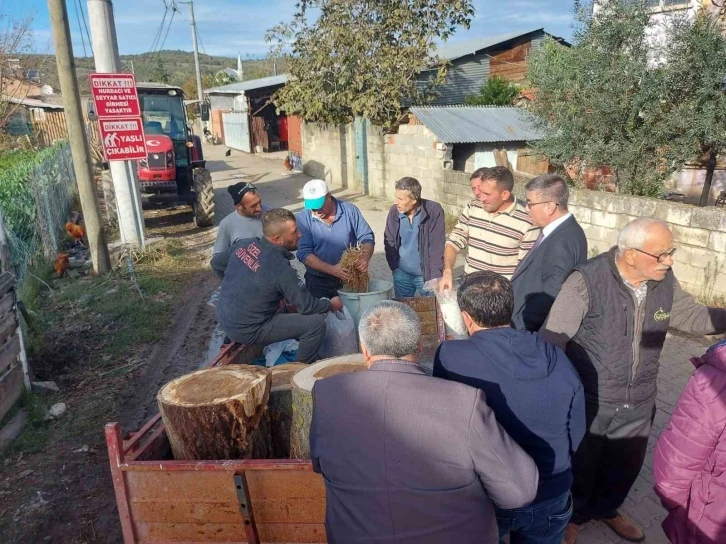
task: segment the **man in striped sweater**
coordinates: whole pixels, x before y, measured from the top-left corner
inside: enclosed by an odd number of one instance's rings
[[[504,167],[478,168],[470,178],[472,191],[475,197],[462,210],[457,224],[447,239],[444,257],[444,269],[440,289],[445,290],[453,287],[453,270],[457,254],[468,247],[464,272],[467,274],[482,270],[492,271],[510,279],[519,263],[538,240],[541,230],[534,225],[523,203],[516,200],[513,195],[514,179],[510,170]]]

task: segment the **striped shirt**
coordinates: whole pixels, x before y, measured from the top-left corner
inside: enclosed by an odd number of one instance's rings
[[[523,203],[515,200],[510,207],[499,213],[488,213],[479,200],[471,200],[462,210],[458,222],[446,241],[461,250],[468,246],[465,268],[465,273],[486,270],[498,273],[510,279],[518,264],[532,247],[540,233],[540,229],[534,225]]]

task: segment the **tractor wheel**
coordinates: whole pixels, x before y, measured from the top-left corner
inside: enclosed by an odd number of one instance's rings
[[[215,211],[213,184],[210,172],[205,168],[196,168],[193,172],[193,186],[197,196],[193,206],[195,223],[197,227],[209,227],[214,225]]]
[[[116,197],[110,170],[103,170],[101,173],[100,180],[103,198],[104,208],[104,214],[106,222],[106,226],[110,228],[116,228],[118,224],[118,217]]]

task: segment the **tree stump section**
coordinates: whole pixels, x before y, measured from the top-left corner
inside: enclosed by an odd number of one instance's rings
[[[272,380],[268,406],[269,410],[271,437],[271,456],[275,459],[285,459],[290,457],[290,444],[292,419],[293,415],[292,402],[292,379],[295,374],[309,366],[303,363],[290,363],[275,366],[270,369]]]
[[[269,418],[267,406],[271,384],[271,373],[266,369],[249,365],[239,366],[216,367],[194,372],[171,381],[158,392],[157,401],[175,459],[198,460],[267,458],[270,450]]]
[[[292,412],[293,416],[290,440],[290,458],[309,458],[310,454],[309,447],[309,433],[312,416],[312,390],[314,383],[318,380],[338,374],[362,371],[367,369],[362,354],[351,354],[323,360],[311,365],[295,374],[292,380]]]

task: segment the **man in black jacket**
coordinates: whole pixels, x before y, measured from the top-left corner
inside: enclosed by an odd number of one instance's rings
[[[385,227],[384,242],[386,258],[393,275],[395,293],[397,297],[413,297],[417,291],[422,292],[424,282],[442,276],[445,239],[445,218],[441,204],[421,198],[421,185],[414,177],[403,177],[395,183],[395,204],[390,208]]]
[[[217,317],[221,327],[227,336],[234,341],[243,344],[269,344],[289,339],[299,339],[298,357],[301,362],[310,363],[315,361],[326,330],[325,313],[342,309],[342,304],[337,296],[331,300],[313,298],[289,262],[295,257],[291,252],[297,249],[300,237],[294,215],[286,209],[279,208],[268,211],[263,217],[263,237],[243,240],[236,243],[227,251],[214,255],[211,266],[222,279],[222,283],[217,308]],[[298,314],[277,313],[283,298],[298,308]]]
[[[542,229],[535,245],[518,265],[511,279],[515,297],[512,327],[521,330],[538,331],[543,324],[567,276],[573,268],[587,260],[587,242],[585,233],[568,209],[569,192],[567,182],[557,174],[545,174],[535,178],[526,185],[527,196],[526,203],[531,218],[534,224]]]
[[[573,494],[574,514],[565,534],[565,544],[575,544],[581,526],[591,519],[600,519],[622,538],[636,543],[645,539],[644,531],[634,522],[618,512],[642,468],[655,410],[659,359],[669,327],[688,333],[715,334],[726,332],[726,309],[711,308],[697,303],[691,295],[683,291],[673,272],[673,236],[666,223],[652,218],[638,218],[626,225],[618,235],[617,246],[577,267],[565,281],[540,334],[547,341],[564,349],[578,372],[584,386],[588,431],[573,460]]]

